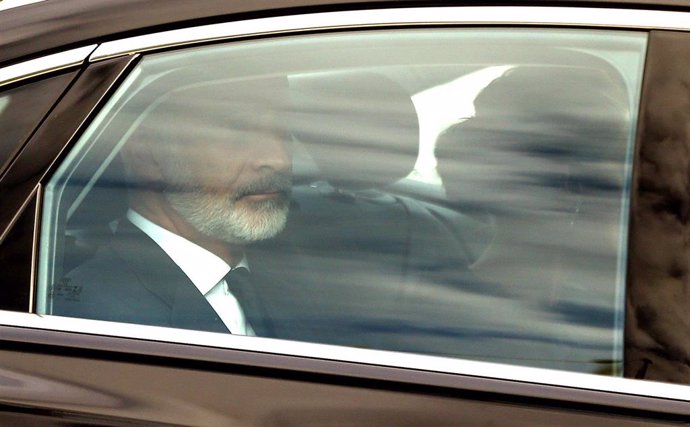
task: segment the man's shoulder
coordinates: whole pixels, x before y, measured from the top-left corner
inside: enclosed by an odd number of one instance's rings
[[[93,256],[73,269],[51,286],[52,314],[106,320],[148,323],[142,319],[150,317],[164,318],[163,313],[170,310],[169,304],[162,298],[150,290],[151,286],[164,286],[164,283],[146,283],[156,276],[156,271],[170,267],[165,258],[165,254],[153,245],[146,244],[143,233],[116,233],[110,240],[99,247]],[[166,324],[163,320],[155,324]]]

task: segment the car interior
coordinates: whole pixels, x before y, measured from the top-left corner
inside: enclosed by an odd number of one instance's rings
[[[623,156],[628,144],[624,130],[598,136],[596,128],[612,124],[608,117],[584,122],[565,107],[559,112],[557,100],[589,86],[588,95],[605,86],[610,103],[596,114],[626,110],[629,96],[619,70],[593,53],[554,48],[516,55],[503,46],[500,61],[477,47],[459,63],[416,65],[393,48],[393,64],[357,66],[370,52],[326,67],[313,59],[301,70],[288,72],[289,102],[283,107],[293,154],[293,187],[288,226],[278,237],[253,245],[252,250],[270,255],[293,280],[287,288],[261,290],[263,305],[276,314],[268,335],[275,338],[535,365],[614,373],[620,357],[618,319],[623,313],[612,289],[598,289],[603,277],[616,283],[618,214],[603,219],[609,229],[613,223],[613,245],[603,237],[593,243],[581,230],[602,219],[597,203],[619,202],[624,179],[610,163]],[[127,184],[119,151],[154,101],[173,88],[221,79],[203,67],[225,63],[214,55],[195,54],[202,60],[183,66],[153,69],[123,96],[111,102],[110,111],[67,162],[74,166],[56,175],[46,194],[53,208],[47,227],[52,238],[43,243],[43,284],[59,283],[69,272],[89,259],[113,233],[127,209]],[[457,99],[435,99],[441,108],[430,110],[420,101],[424,92],[452,82],[462,88]],[[587,361],[578,353],[579,338],[588,327],[605,332]],[[430,141],[422,141],[431,118],[450,104]],[[600,276],[577,281],[580,264],[597,264]],[[420,179],[422,151],[440,163]],[[582,256],[581,247],[590,243],[601,249],[601,261]],[[556,320],[540,331],[524,330],[540,316]],[[50,293],[44,290],[38,309],[50,314]],[[503,353],[505,342],[512,342],[518,356]],[[524,117],[510,116],[517,108],[531,105]],[[442,161],[450,165],[453,175],[440,175]],[[557,322],[573,325],[571,333],[557,327]],[[604,139],[612,152],[601,151]],[[593,100],[581,98],[581,108]],[[563,81],[573,82],[571,87],[561,87]]]

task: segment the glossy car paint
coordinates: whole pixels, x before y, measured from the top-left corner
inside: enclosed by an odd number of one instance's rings
[[[46,53],[78,47],[88,44],[181,27],[244,19],[324,11],[431,6],[504,5],[508,2],[442,1],[420,1],[380,0],[375,2],[363,0],[259,0],[248,2],[230,2],[222,0],[199,0],[192,2],[184,0],[121,0],[117,2],[106,0],[51,0],[8,10],[0,15],[0,67]],[[509,2],[512,5],[572,5],[598,7],[612,7],[671,10],[688,10],[690,6],[687,0],[643,0],[621,1],[596,0],[570,1],[548,1],[535,0]]]
[[[688,384],[690,380],[688,357],[690,353],[690,331],[688,327],[690,296],[684,289],[688,281],[688,251],[687,247],[690,192],[685,177],[689,176],[688,153],[690,114],[688,98],[690,59],[690,33],[666,32],[653,32],[650,41],[638,135],[636,170],[633,187],[629,248],[625,364],[625,375],[629,377]]]
[[[489,421],[501,426],[510,418],[510,425],[578,425],[588,422],[604,425],[663,425],[688,419],[690,409],[682,402],[625,396],[615,393],[596,392],[466,376],[396,369],[334,361],[276,355],[227,349],[207,348],[139,340],[106,338],[79,334],[5,328],[6,340],[0,356],[5,361],[3,375],[16,386],[2,389],[1,400],[24,406],[52,407],[71,414],[81,411],[114,416],[187,424],[221,424],[234,421],[251,425],[322,425],[327,421],[358,424],[357,420],[365,420],[372,425],[398,424],[404,421],[432,425],[461,420],[463,425],[482,425]]]

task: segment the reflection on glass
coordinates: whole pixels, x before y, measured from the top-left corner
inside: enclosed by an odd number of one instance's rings
[[[38,307],[40,313],[437,355],[619,375],[626,200],[631,142],[645,36],[627,33],[514,30],[412,30],[310,36],[246,42],[153,55],[144,59],[78,143],[47,186],[40,261]]]
[[[9,105],[10,99],[10,95],[6,95],[4,96],[0,96],[0,115],[2,115],[4,111],[7,107]]]
[[[626,171],[622,160],[626,158],[629,138],[629,115],[623,81],[598,70],[524,66],[510,70],[483,89],[475,100],[475,116],[447,129],[440,138],[437,149],[438,165],[450,203],[461,211],[480,212],[490,216],[495,224],[495,238],[470,270],[479,277],[503,285],[511,294],[509,303],[493,303],[497,308],[518,305],[504,320],[503,332],[511,331],[516,336],[535,333],[532,327],[544,327],[536,335],[563,344],[556,350],[564,362],[578,360],[579,354],[604,349],[613,342],[617,317],[621,314],[615,286],[609,285],[619,281],[619,252],[621,195],[625,187]],[[602,351],[600,362],[603,369],[612,369]]]
[[[424,90],[413,95],[412,99],[417,111],[420,129],[419,142],[419,154],[415,169],[409,177],[423,182],[440,183],[435,171],[436,163],[434,152],[438,135],[452,125],[475,115],[473,101],[481,90],[485,88],[488,84],[507,71],[512,66],[496,66],[494,67],[487,67],[460,77],[456,79]]]

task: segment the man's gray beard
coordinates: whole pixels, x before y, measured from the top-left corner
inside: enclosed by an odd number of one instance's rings
[[[178,191],[172,190],[165,191],[165,195],[169,203],[182,217],[199,231],[207,236],[235,244],[245,244],[270,238],[282,231],[286,223],[288,212],[288,201],[283,199],[253,202],[249,205],[239,206],[230,196],[205,192],[201,190],[191,190],[187,189]]]

